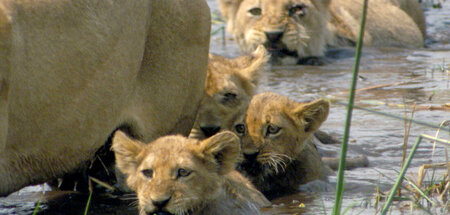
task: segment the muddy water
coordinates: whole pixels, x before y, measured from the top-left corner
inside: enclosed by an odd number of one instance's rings
[[[428,37],[427,48],[415,50],[393,49],[372,49],[364,48],[358,85],[359,89],[386,84],[404,83],[400,85],[391,85],[357,93],[356,104],[368,108],[402,116],[411,113],[411,105],[416,104],[420,108],[430,105],[436,107],[450,102],[450,73],[444,71],[449,69],[450,59],[450,0],[442,3],[443,9],[426,9],[429,39]],[[377,186],[384,192],[391,187],[400,169],[404,136],[404,125],[402,121],[381,116],[355,109],[353,116],[349,156],[363,154],[369,158],[370,166],[345,172],[346,182],[342,209],[349,214],[375,214],[377,210],[373,196]],[[338,60],[322,67],[296,66],[273,67],[262,74],[259,92],[271,91],[285,95],[298,101],[304,101],[322,97],[332,97],[344,101],[350,85],[353,58],[341,56]],[[328,185],[321,185],[319,189],[328,188],[320,192],[301,192],[274,200],[272,207],[263,209],[265,214],[330,214],[334,203],[335,176],[330,176]],[[41,194],[33,191],[49,190],[49,187],[37,186],[23,190],[7,198],[0,198],[0,214],[32,214],[36,200],[41,198]],[[42,205],[43,211],[39,214],[83,214],[88,195],[73,193],[65,196],[62,200]],[[91,203],[88,214],[138,214],[131,204],[131,202],[109,197],[96,197]],[[408,175],[417,174],[418,167],[423,164],[445,162],[444,147],[437,145],[435,151],[429,141],[424,141],[413,159]],[[343,132],[346,110],[343,105],[333,104],[329,118],[322,127],[323,130],[340,137]],[[228,34],[225,38],[225,46],[221,34],[215,34],[211,40],[211,52],[222,55],[234,57],[240,54],[236,44]],[[438,125],[445,120],[450,120],[450,112],[440,111],[417,110],[414,114],[415,119]],[[412,145],[419,134],[436,135],[436,129],[413,124],[411,128],[408,145]],[[393,206],[392,214],[410,214],[410,211],[399,206]],[[207,0],[214,13],[218,13],[215,0]],[[439,137],[450,140],[449,132],[440,132]],[[335,146],[328,146],[338,157],[339,149]],[[440,209],[432,209],[433,214],[446,214]],[[45,196],[60,195],[61,193],[46,192]],[[222,24],[213,24],[213,30],[220,28]],[[423,211],[417,210],[413,214],[423,214]],[[344,52],[352,52],[351,48]]]
[[[364,48],[358,84],[358,89],[386,84],[405,83],[401,85],[384,87],[358,93],[356,97],[356,105],[401,116],[405,114],[405,105],[410,106],[414,104],[421,108],[427,105],[438,106],[450,102],[450,72],[444,72],[439,67],[443,67],[448,70],[450,65],[450,1],[445,1],[442,9],[426,9],[429,38],[427,40],[427,48],[414,50],[397,49],[393,48],[373,49]],[[375,201],[373,197],[377,186],[383,191],[389,190],[396,178],[401,165],[404,130],[404,122],[359,110],[355,110],[353,116],[350,147],[350,155],[362,154],[367,155],[371,166],[345,172],[346,183],[342,211],[347,210],[347,214],[375,214],[377,210],[374,206]],[[347,97],[345,92],[349,90],[354,58],[344,56],[328,65],[319,67],[303,66],[292,66],[274,67],[263,73],[259,92],[270,91],[282,94],[298,101],[304,101],[324,97],[331,97],[345,101]],[[293,214],[297,213],[316,214],[331,214],[334,202],[334,189],[319,193],[309,193],[303,192],[273,201],[274,206],[264,211],[268,214]],[[419,166],[429,163],[445,162],[444,146],[437,146],[433,154],[433,146],[428,141],[424,141],[415,156],[408,174],[416,174]],[[320,127],[325,131],[341,136],[343,132],[346,114],[346,106],[332,104],[329,119]],[[218,34],[212,38],[211,51],[225,56],[239,56],[239,50],[235,42],[227,35],[224,47],[222,35]],[[415,119],[438,125],[445,120],[450,120],[450,112],[421,110],[414,113]],[[410,148],[419,134],[436,135],[436,129],[412,124],[408,144]],[[392,214],[409,214],[408,210],[400,210],[394,206]],[[336,177],[329,177],[329,187],[335,188]],[[218,12],[215,0],[209,0],[212,11]],[[450,140],[449,132],[441,132],[439,137]],[[436,208],[432,213],[445,214]],[[412,107],[406,107],[406,111],[409,115]],[[221,26],[213,25],[213,31]],[[336,152],[338,157],[339,149],[334,148]],[[416,211],[417,215],[424,211]]]

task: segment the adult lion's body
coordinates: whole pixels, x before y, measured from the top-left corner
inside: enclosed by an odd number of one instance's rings
[[[0,142],[0,195],[7,194],[29,184],[38,183],[57,177],[72,170],[91,158],[96,150],[104,143],[112,131],[121,126],[131,128],[132,135],[148,142],[162,135],[173,133],[188,133],[194,121],[198,105],[201,98],[206,71],[210,24],[209,11],[205,2],[201,0],[189,1],[172,0],[158,1],[145,0],[127,1],[95,1],[87,0],[69,1],[6,1],[0,3]]]
[[[234,169],[240,153],[239,138],[229,131],[219,133],[202,141],[187,138],[180,136],[165,136],[147,144],[130,139],[120,131],[115,134],[112,145],[117,161],[117,166],[127,177],[127,185],[136,192],[138,198],[140,214],[172,214],[177,215],[190,214],[194,215],[227,214],[245,215],[250,214],[259,214],[260,206],[267,206],[271,203],[244,177]]]
[[[423,12],[418,2],[413,3],[414,0],[374,0],[368,2],[367,18],[365,28],[365,45],[379,47],[387,46],[413,48],[423,47],[425,35],[425,24]],[[356,0],[331,0],[330,11],[330,28],[334,36],[341,40],[343,39],[348,41],[352,44],[356,43],[358,35],[361,16],[362,5],[362,1]]]

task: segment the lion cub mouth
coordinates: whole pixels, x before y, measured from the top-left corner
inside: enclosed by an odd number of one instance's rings
[[[238,165],[237,169],[242,172],[242,171],[246,173],[251,176],[256,176],[261,174],[265,168],[266,167],[255,159],[253,160],[244,159],[244,161],[239,165]]]
[[[298,55],[296,51],[292,51],[288,50],[286,45],[284,43],[280,42],[274,43],[266,42],[264,45],[265,49],[266,48],[270,54],[270,58],[269,62],[273,65],[274,64],[276,65],[280,60],[278,59],[286,57],[291,57],[298,58]]]

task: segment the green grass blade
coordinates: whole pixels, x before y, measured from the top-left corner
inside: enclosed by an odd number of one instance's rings
[[[32,215],[36,215],[38,212],[40,207],[41,201],[38,201],[36,206],[34,210]]]
[[[89,206],[91,201],[92,195],[93,192],[90,192],[87,203],[85,209],[84,215],[87,215],[88,214]]]
[[[391,204],[396,190],[397,190],[401,183],[408,167],[415,153],[417,148],[423,137],[421,136],[419,136],[416,141],[416,142],[411,150],[410,154],[409,154],[404,166],[403,166],[401,171],[394,185],[389,194],[386,202],[381,212],[382,215],[386,214]]]
[[[422,192],[422,190],[409,180],[410,179],[404,178],[420,195],[434,205],[438,204],[437,203],[431,200],[426,194]]]
[[[359,36],[357,43],[355,58],[355,62],[353,72],[353,76],[349,98],[349,103],[347,107],[347,115],[344,134],[341,151],[336,190],[335,204],[333,210],[333,215],[339,215],[340,213],[342,202],[344,187],[345,156],[346,157],[348,141],[351,123],[351,119],[354,101],[356,86],[358,77],[359,65],[363,43],[364,32],[366,15],[368,0],[364,0],[360,29]]]

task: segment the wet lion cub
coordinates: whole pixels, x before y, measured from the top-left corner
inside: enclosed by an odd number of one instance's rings
[[[140,215],[153,214],[175,214],[179,215],[186,214],[198,215],[217,214],[260,214],[259,207],[271,204],[266,198],[252,186],[250,182],[234,169],[240,152],[239,138],[230,131],[219,133],[205,140],[201,141],[180,136],[168,136],[160,138],[151,143],[147,144],[128,138],[123,132],[117,131],[113,139],[113,149],[115,153],[118,168],[127,176],[127,185],[138,194]]]
[[[253,97],[249,105],[245,119],[245,124],[237,124],[234,131],[241,137],[241,144],[244,160],[238,167],[241,172],[250,179],[255,186],[266,195],[269,199],[284,194],[297,190],[299,185],[318,179],[326,179],[326,176],[331,173],[330,169],[322,163],[320,155],[311,139],[312,135],[327,118],[329,111],[329,103],[321,99],[308,103],[299,103],[291,100],[284,96],[272,93],[262,93]]]
[[[269,56],[265,48],[261,45],[250,55],[243,56],[231,59],[215,55],[210,54],[206,80],[205,83],[205,92],[199,108],[197,117],[189,138],[203,139],[211,136],[220,131],[227,130],[231,130],[233,124],[237,117],[244,113],[251,98],[255,93],[257,86],[260,72],[269,58]]]

